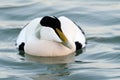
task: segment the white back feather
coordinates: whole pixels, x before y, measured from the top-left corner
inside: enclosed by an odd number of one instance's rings
[[[59,19],[61,23],[61,26],[62,30],[68,39],[75,42],[77,41],[81,43],[83,46],[84,48],[85,44],[85,36],[75,23],[74,23],[69,19],[67,17],[61,16]]]
[[[42,18],[37,18],[33,20],[21,30],[16,41],[17,45],[16,45],[18,49],[19,46],[22,42],[26,43],[28,38],[29,38],[32,33],[33,35],[33,32],[39,23],[41,19]]]

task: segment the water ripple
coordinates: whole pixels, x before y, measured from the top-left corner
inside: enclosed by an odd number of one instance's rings
[[[80,80],[78,79],[85,80],[119,80],[120,78],[120,63],[119,65],[120,59],[120,36],[119,38],[120,30],[120,7],[120,1],[118,0],[92,0],[94,1],[88,0],[35,0],[2,0],[0,3],[0,24],[0,76],[1,74],[0,79],[3,80],[23,80],[21,79],[28,80]],[[86,34],[88,44],[81,54],[75,57],[76,62],[65,64],[43,64],[35,62],[28,62],[24,60],[24,57],[19,56],[14,44],[18,34],[23,26],[29,22],[31,20],[37,17],[46,16],[44,15],[57,16],[66,16],[68,17],[80,26],[82,27]]]

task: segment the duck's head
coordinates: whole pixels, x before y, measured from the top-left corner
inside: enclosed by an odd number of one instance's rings
[[[40,22],[41,25],[43,26],[50,27],[54,29],[59,28],[57,29],[61,29],[61,24],[59,20],[59,19],[54,16],[53,17],[49,16],[46,16],[42,18]]]
[[[50,17],[52,16],[46,16],[42,18],[40,22],[41,25],[43,26],[52,28],[63,42],[67,42],[68,41],[61,28],[61,24],[59,20],[59,19],[54,16]]]

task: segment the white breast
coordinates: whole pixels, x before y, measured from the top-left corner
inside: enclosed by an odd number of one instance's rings
[[[28,54],[35,56],[51,57],[61,56],[65,56],[71,53],[74,53],[75,50],[70,49],[66,47],[60,43],[52,41],[44,40],[36,40],[32,41],[34,40],[32,39],[28,41],[25,46],[25,52]]]

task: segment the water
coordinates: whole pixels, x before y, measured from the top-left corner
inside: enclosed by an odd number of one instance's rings
[[[118,0],[7,0],[9,1],[4,0],[0,0],[0,80],[54,80],[120,80],[120,26],[120,1]],[[45,16],[46,15],[50,15],[59,16],[63,15],[70,18],[71,19],[79,25],[81,26],[84,31],[85,31],[88,43],[86,49],[79,55],[75,57],[75,62],[66,64],[46,64],[35,62],[28,62],[24,61],[22,57],[17,54],[18,52],[14,45],[18,34],[23,26],[29,22],[32,19],[39,17]]]

